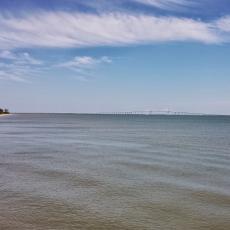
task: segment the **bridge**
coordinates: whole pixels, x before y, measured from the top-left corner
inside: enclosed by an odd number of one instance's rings
[[[104,112],[100,114],[106,114],[110,115],[108,114],[115,115],[201,115],[199,116],[203,115],[207,115],[208,114],[200,113],[194,113],[178,111],[164,110],[147,110],[143,111],[131,111],[115,112]]]

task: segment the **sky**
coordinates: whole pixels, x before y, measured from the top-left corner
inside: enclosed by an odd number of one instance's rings
[[[169,111],[215,114],[230,114],[230,0],[86,0],[0,0],[0,107],[5,107],[14,112],[48,112],[89,113],[133,111]]]

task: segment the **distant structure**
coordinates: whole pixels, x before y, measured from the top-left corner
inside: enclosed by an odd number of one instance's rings
[[[9,110],[8,109],[4,109],[0,108],[0,115],[3,114],[10,114]]]
[[[205,115],[207,114],[199,113],[182,112],[177,111],[163,110],[152,110],[148,111],[133,111],[117,112],[110,112],[106,113],[106,112],[102,114],[106,114],[123,115]]]

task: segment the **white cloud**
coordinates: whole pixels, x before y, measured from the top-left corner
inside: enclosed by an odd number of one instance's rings
[[[14,53],[10,51],[6,50],[4,50],[0,52],[0,79],[9,80],[19,81],[23,81],[23,82],[27,81],[29,77],[37,75],[41,73],[41,70],[40,66],[42,62],[34,58],[28,53]],[[37,68],[37,65],[39,65],[39,68]]]
[[[193,4],[194,4],[194,1],[192,2],[188,0],[135,0],[133,1],[148,5],[163,9],[168,9],[166,10],[178,8],[186,6]]]
[[[59,47],[63,48],[70,47],[78,47],[101,46],[107,45],[112,46],[162,42],[173,41],[194,41],[206,43],[217,43],[223,41],[219,35],[214,21],[209,23],[187,18],[167,17],[159,17],[144,15],[133,15],[122,13],[112,14],[114,13],[97,15],[93,14],[87,14],[72,12],[63,12],[43,12],[26,15],[19,17],[0,15],[0,49],[7,49],[27,47]]]
[[[83,81],[87,81],[90,79],[94,78],[96,67],[97,67],[102,64],[107,64],[112,63],[112,59],[106,56],[98,57],[98,58],[87,56],[76,56],[72,60],[59,64],[55,65],[54,67],[62,68],[66,68],[71,71],[74,71],[74,73],[77,73],[76,78],[79,80]]]
[[[1,51],[0,52],[0,61],[1,59],[5,60],[4,59],[13,61],[19,64],[24,64],[37,65],[41,65],[42,63],[43,62],[34,58],[28,53],[27,52],[21,53],[13,53],[12,51],[8,50],[3,50]]]
[[[70,68],[83,69],[88,68],[86,69],[92,68],[99,64],[104,63],[111,63],[112,61],[109,57],[105,56],[98,58],[96,58],[88,56],[76,56],[73,60],[63,63],[59,64],[58,67],[66,67]]]
[[[58,64],[53,65],[50,63],[48,64],[34,58],[28,53],[15,53],[11,51],[7,50],[0,51],[0,80],[4,79],[5,80],[24,81],[29,81],[31,77],[35,77],[42,74],[51,68],[65,68],[69,71],[72,71],[72,76],[74,72],[76,77],[76,78],[82,81],[87,81],[93,78],[96,68],[97,67],[102,64],[108,64],[112,62],[112,59],[106,56],[97,57],[85,56],[75,56],[72,60],[68,61]]]
[[[12,60],[16,59],[16,58],[15,54],[8,50],[2,50],[0,53],[0,59],[7,59]]]
[[[32,57],[29,53],[25,52],[23,53],[18,55],[17,58],[17,63],[23,64],[36,65],[41,65],[42,63],[43,62]]]
[[[230,32],[230,16],[225,16],[227,17],[224,17],[218,20],[217,21],[216,23],[218,28],[222,31],[225,32]]]

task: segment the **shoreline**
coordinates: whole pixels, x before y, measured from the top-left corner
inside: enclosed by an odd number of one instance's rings
[[[0,114],[0,117],[9,116],[13,114],[11,114]]]

